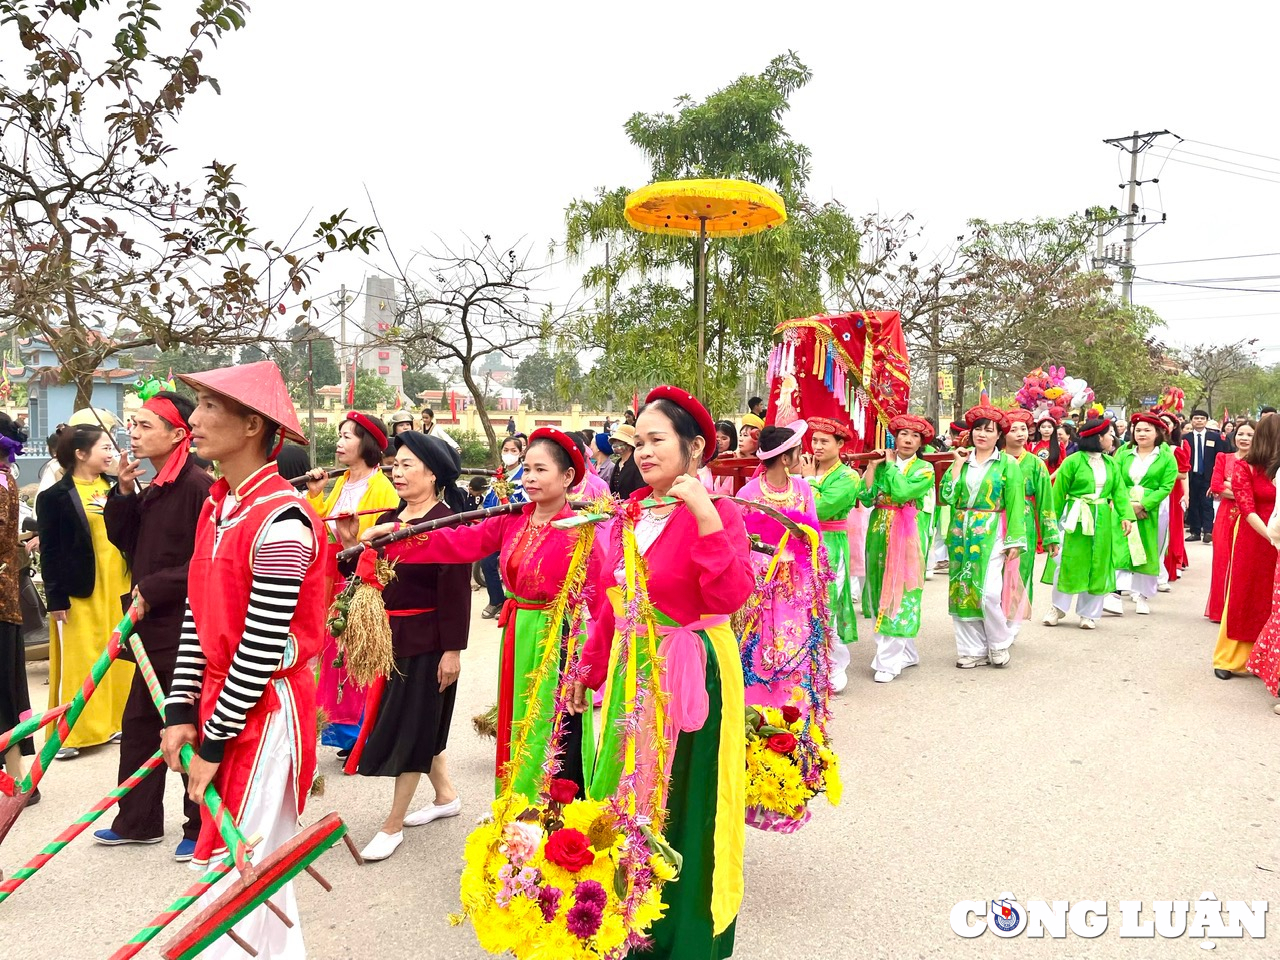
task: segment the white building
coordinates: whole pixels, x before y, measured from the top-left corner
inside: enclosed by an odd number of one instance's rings
[[[374,275],[367,279],[364,293],[363,344],[359,351],[359,365],[361,370],[376,373],[394,388],[402,389],[404,385],[402,352],[399,346],[382,342],[396,322],[397,290],[395,280]]]

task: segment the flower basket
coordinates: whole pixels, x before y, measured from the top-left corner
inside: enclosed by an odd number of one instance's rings
[[[540,689],[549,671],[560,670],[553,721],[537,799],[513,793],[509,775],[488,817],[471,832],[466,843],[460,895],[463,910],[449,919],[455,924],[470,920],[481,946],[492,955],[510,954],[521,960],[620,960],[630,952],[650,946],[647,931],[666,909],[661,897],[662,884],[678,878],[682,858],[662,838],[659,822],[637,813],[637,795],[632,779],[609,800],[578,799],[575,782],[558,778],[560,734],[577,671],[583,609],[580,597],[596,526],[582,525],[566,581],[551,609],[543,658],[530,678],[530,689]],[[535,710],[512,731],[511,764],[523,761]],[[623,741],[623,748],[634,756],[635,738]],[[561,622],[570,624],[562,641]]]
[[[754,708],[748,705],[746,713],[747,824],[762,830],[790,833],[807,823],[811,815],[808,809],[809,801],[819,793],[825,793],[830,803],[838,806],[842,793],[838,758],[827,742],[822,726],[795,706]]]
[[[481,823],[467,839],[462,885],[463,912],[475,928],[480,945],[491,954],[509,953],[523,960],[594,960],[620,957],[645,942],[643,934],[662,914],[661,885],[677,876],[679,858],[636,819],[621,812],[613,801],[570,800],[577,786],[570,780],[552,780],[549,794],[535,803],[518,803],[519,812],[512,818],[506,800],[494,801],[493,816]]]

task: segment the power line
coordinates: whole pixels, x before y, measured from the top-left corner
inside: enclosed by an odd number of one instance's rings
[[[1189,278],[1183,278],[1183,282],[1192,283],[1215,283],[1219,282],[1228,283],[1257,281],[1274,280],[1280,280],[1280,274],[1274,274],[1270,275],[1262,275],[1219,277]]]
[[[1258,253],[1252,254],[1201,258],[1171,261],[1158,262],[1147,264],[1147,266],[1156,266],[1225,261],[1230,260],[1272,257],[1280,256],[1280,252],[1273,253]]]
[[[1280,158],[1270,156],[1243,150],[1191,139],[1187,139],[1185,142],[1204,146],[1263,159],[1265,159],[1280,163]]]
[[[1236,291],[1256,293],[1280,294],[1280,288],[1262,288],[1224,287],[1192,282],[1180,281],[1158,280],[1150,278],[1135,277],[1134,279],[1146,283],[1162,285],[1224,291]]]
[[[1266,168],[1245,164],[1211,155],[1183,150],[1179,155],[1188,156],[1192,156],[1213,161],[1218,163],[1241,167],[1245,169],[1257,171],[1280,176],[1280,171],[1270,168]]]
[[[1231,175],[1243,177],[1264,182],[1275,183],[1280,184],[1280,179],[1273,179],[1246,173],[1208,165],[1182,159],[1175,156],[1169,155],[1165,158],[1173,162]]]

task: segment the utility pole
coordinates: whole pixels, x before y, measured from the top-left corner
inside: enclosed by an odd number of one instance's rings
[[[340,286],[340,333],[338,347],[341,395],[344,403],[347,392],[348,369],[347,364],[346,315],[347,294],[345,282]]]
[[[1178,137],[1167,130],[1141,133],[1136,129],[1131,136],[1106,139],[1102,142],[1130,153],[1130,176],[1128,182],[1120,184],[1121,189],[1127,188],[1127,201],[1121,219],[1125,227],[1125,236],[1122,255],[1119,259],[1112,257],[1102,257],[1100,262],[1118,266],[1121,270],[1123,298],[1131,305],[1133,301],[1132,289],[1135,267],[1133,259],[1133,246],[1137,238],[1135,234],[1138,225],[1147,223],[1147,215],[1141,214],[1137,201],[1137,188],[1146,182],[1159,183],[1158,179],[1143,181],[1138,180],[1138,156],[1152,145],[1159,137],[1167,135]],[[1162,213],[1160,221],[1151,223],[1152,227],[1167,220],[1167,214]]]

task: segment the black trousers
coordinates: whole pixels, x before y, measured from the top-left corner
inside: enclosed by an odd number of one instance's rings
[[[1186,519],[1189,533],[1199,535],[1213,533],[1214,515],[1212,500],[1210,493],[1210,477],[1191,472],[1188,477],[1189,497]]]
[[[139,670],[135,672],[122,720],[118,782],[122,782],[139,768],[160,748],[163,723]],[[120,800],[112,830],[124,838],[146,840],[164,836],[163,798],[167,766],[162,764]],[[168,691],[171,687],[178,653],[175,647],[169,650],[147,650],[162,690]],[[185,824],[183,832],[185,839],[196,840],[200,830],[200,807],[185,795],[187,778],[183,775]]]

